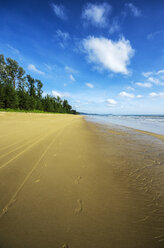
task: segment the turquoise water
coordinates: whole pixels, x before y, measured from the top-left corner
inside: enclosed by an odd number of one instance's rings
[[[162,135],[164,135],[164,115],[160,115],[156,116],[154,115],[150,116],[146,115],[116,115],[118,116],[112,115],[86,115],[85,118],[90,121],[103,124],[114,124],[124,126],[141,130],[151,132]]]

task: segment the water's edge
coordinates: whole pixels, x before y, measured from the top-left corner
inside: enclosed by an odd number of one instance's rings
[[[131,116],[115,116],[109,115],[105,116],[97,115],[84,115],[85,119],[92,122],[109,125],[110,126],[111,124],[114,125],[124,126],[129,128],[133,128],[134,129],[148,132],[160,135],[164,135],[164,116]]]

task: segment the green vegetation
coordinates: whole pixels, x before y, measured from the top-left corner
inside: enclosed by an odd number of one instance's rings
[[[10,58],[6,58],[6,62],[4,56],[1,53],[0,58],[0,111],[4,110],[9,111],[33,112],[41,113],[45,112],[54,113],[61,113],[78,114],[69,104],[67,100],[63,100],[59,97],[56,98],[49,95],[46,95],[44,98],[42,95],[43,91],[42,90],[43,84],[40,80],[32,78],[30,75],[25,75],[25,70],[21,67],[19,65],[16,61]]]
[[[13,109],[8,108],[6,109],[0,109],[0,112],[16,112],[31,113],[42,113],[57,114],[62,114],[58,112],[47,112],[39,110],[27,110]],[[68,114],[66,113],[61,113],[64,114]]]

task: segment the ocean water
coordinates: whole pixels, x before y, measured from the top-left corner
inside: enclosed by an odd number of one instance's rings
[[[151,115],[153,116],[147,115],[86,115],[85,118],[89,121],[90,121],[102,124],[114,124],[128,127],[137,129],[154,133],[162,135],[164,135],[164,115]]]

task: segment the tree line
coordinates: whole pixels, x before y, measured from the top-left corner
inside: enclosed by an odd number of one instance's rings
[[[0,54],[0,109],[7,109],[24,110],[29,111],[33,110],[37,110],[46,112],[63,113],[77,114],[76,110],[72,109],[67,100],[63,100],[59,97],[54,97],[50,95],[42,96],[43,92],[42,87],[43,89],[43,83],[39,80],[32,77],[26,74],[25,70],[20,66],[19,66],[18,62],[10,58],[6,58],[5,61],[4,55]]]

